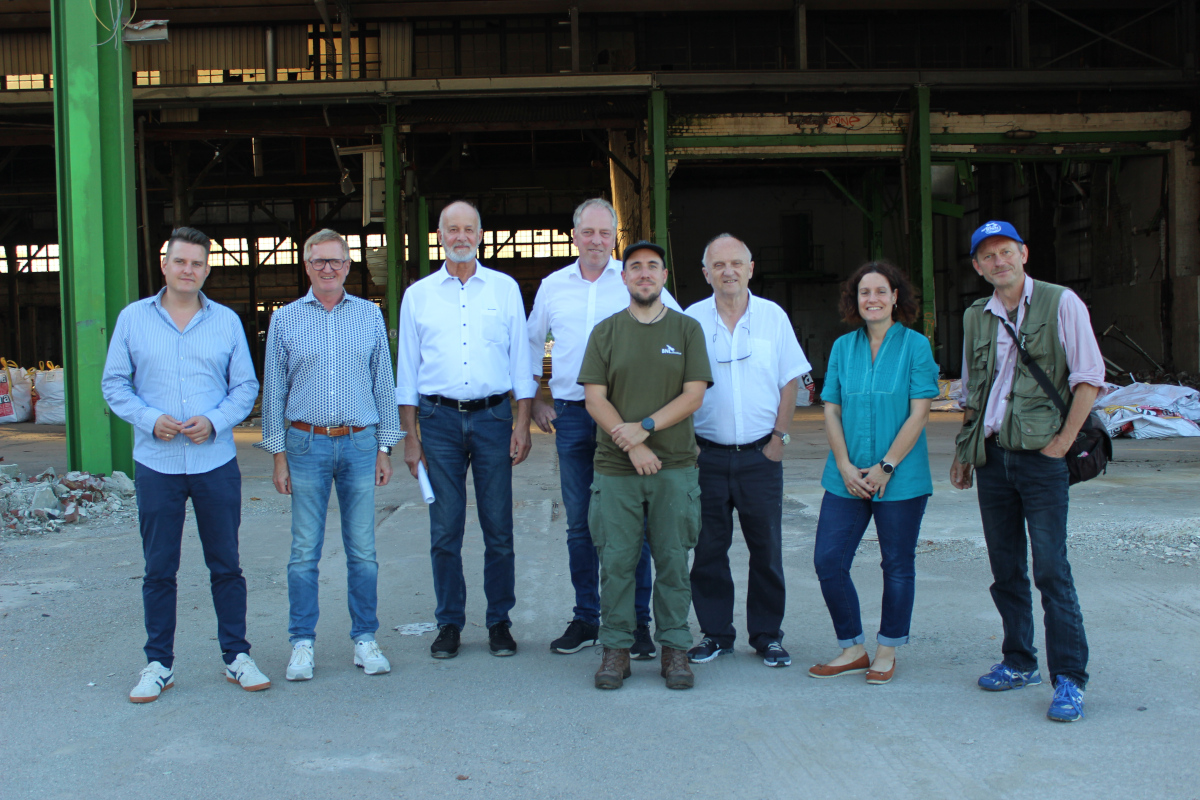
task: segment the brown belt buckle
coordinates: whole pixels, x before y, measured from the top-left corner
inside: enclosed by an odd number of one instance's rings
[[[326,428],[327,436],[333,438],[348,435],[350,432],[350,426],[346,425],[341,426]]]

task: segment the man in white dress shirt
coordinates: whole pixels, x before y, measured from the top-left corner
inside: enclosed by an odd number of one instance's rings
[[[747,245],[726,232],[710,241],[703,254],[703,273],[714,295],[689,307],[686,313],[702,324],[714,381],[694,419],[701,493],[702,527],[691,570],[692,600],[704,639],[688,652],[691,663],[704,663],[731,652],[736,635],[733,623],[734,587],[728,556],[733,530],[732,511],[736,510],[750,556],[746,611],[749,642],[770,667],[789,666],[791,657],[782,646],[785,593],[781,543],[783,447],[789,442],[788,427],[793,417],[799,377],[811,369],[786,313],[775,303],[752,295],[747,286],[755,268]]]
[[[420,463],[426,466],[436,500],[430,506],[432,564],[439,633],[430,650],[434,658],[456,657],[465,619],[466,590],[461,554],[465,525],[467,468],[472,470],[478,515],[484,538],[484,587],[490,652],[497,656],[512,656],[518,648],[510,632],[509,613],[515,603],[511,468],[524,461],[530,451],[530,404],[537,387],[530,375],[526,322],[519,286],[512,277],[485,267],[476,260],[483,229],[478,209],[464,201],[452,202],[441,212],[437,235],[447,257],[440,270],[412,285],[404,294],[400,315],[396,398],[404,431],[415,434],[419,416],[420,434],[405,438],[405,462],[415,477]],[[515,421],[508,395],[510,391],[517,402]]]
[[[553,406],[534,397],[532,413],[534,422],[546,433],[555,432],[562,497],[567,520],[567,543],[570,573],[575,595],[573,618],[563,635],[551,643],[552,651],[566,655],[597,644],[600,619],[599,562],[587,522],[593,477],[593,463],[596,446],[596,426],[585,407],[583,386],[576,383],[589,337],[596,324],[629,306],[629,292],[622,279],[622,263],[612,256],[618,223],[614,208],[601,197],[584,201],[574,212],[572,237],[580,257],[573,263],[545,277],[539,287],[528,325],[534,379],[543,376],[543,353],[548,331],[554,334],[552,373],[549,383]],[[645,660],[656,658],[657,652],[649,630],[652,581],[649,541],[645,541],[636,573],[635,609],[638,620],[630,658]],[[676,311],[682,311],[665,287],[660,295],[664,305]]]

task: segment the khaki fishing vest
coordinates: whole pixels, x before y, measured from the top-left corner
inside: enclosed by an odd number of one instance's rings
[[[994,356],[999,336],[1009,337],[1008,332],[1002,330],[997,317],[984,309],[991,297],[977,299],[964,315],[964,336],[969,376],[962,429],[955,440],[958,461],[978,466],[985,463],[983,429],[984,410],[996,377]],[[1055,404],[1041,388],[1018,354],[1015,365],[1015,373],[1007,408],[998,436],[999,446],[1011,450],[1039,450],[1046,446],[1062,427],[1064,419]],[[1025,347],[1069,406],[1071,398],[1067,357],[1059,339],[1058,324],[1058,308],[1064,287],[1035,280],[1018,336]]]

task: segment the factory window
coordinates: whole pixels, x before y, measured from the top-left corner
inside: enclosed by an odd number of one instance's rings
[[[59,247],[56,243],[45,245],[14,245],[12,254],[15,259],[15,272],[56,272],[60,271]],[[0,246],[0,273],[7,273],[9,266],[8,252],[5,247]]]
[[[135,86],[148,86],[161,85],[161,72],[158,70],[150,71],[137,71],[135,74]]]
[[[51,75],[37,74],[19,74],[15,75],[5,75],[4,86],[5,90],[43,90],[49,88],[53,88],[53,80]]]

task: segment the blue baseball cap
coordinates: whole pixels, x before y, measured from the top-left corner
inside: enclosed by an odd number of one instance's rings
[[[970,255],[973,257],[980,243],[987,238],[994,236],[1004,236],[1024,245],[1024,242],[1013,225],[1005,221],[991,220],[982,225],[972,234]]]

